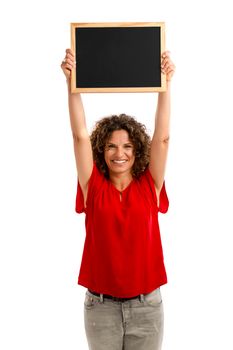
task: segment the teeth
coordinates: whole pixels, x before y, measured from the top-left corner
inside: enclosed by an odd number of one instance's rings
[[[119,163],[123,163],[127,161],[125,160],[120,160],[122,161],[118,160],[113,160],[113,162]]]

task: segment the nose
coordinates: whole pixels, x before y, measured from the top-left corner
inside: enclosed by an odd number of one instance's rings
[[[119,158],[124,154],[123,149],[122,147],[117,147],[116,150],[116,154],[118,158],[119,156]]]

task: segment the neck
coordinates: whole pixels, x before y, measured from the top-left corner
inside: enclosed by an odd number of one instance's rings
[[[110,173],[109,176],[111,182],[118,188],[123,190],[124,188],[128,186],[128,185],[133,179],[133,177],[131,173],[123,174],[116,174]]]

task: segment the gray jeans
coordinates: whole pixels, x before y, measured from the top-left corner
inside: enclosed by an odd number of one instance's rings
[[[162,345],[164,322],[163,305],[160,287],[148,294],[141,294],[140,298],[123,301],[116,301],[102,297],[104,295],[96,296],[86,289],[84,305],[84,319],[85,329],[89,350],[160,350]]]

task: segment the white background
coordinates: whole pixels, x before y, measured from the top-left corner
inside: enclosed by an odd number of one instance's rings
[[[33,350],[88,349],[84,329],[83,315],[84,287],[77,285],[77,280],[85,236],[84,224],[85,214],[77,215],[74,210],[77,178],[69,120],[65,79],[60,67],[66,48],[70,46],[70,22],[97,22],[164,21],[166,25],[166,45],[177,68],[172,83],[172,106],[170,144],[165,180],[170,206],[166,215],[160,214],[160,223],[168,282],[166,286],[161,287],[165,314],[165,327],[163,350],[178,350],[233,349],[232,329],[233,297],[232,272],[232,237],[233,232],[232,217],[232,122],[232,19],[229,1],[130,1],[31,1],[8,1],[1,9],[0,27],[1,51],[0,158],[1,164],[0,179],[0,231],[0,295],[0,347],[4,350],[16,349]],[[157,99],[157,93],[137,93],[102,94],[82,94],[89,132],[97,119],[107,115],[117,113],[127,113],[145,124],[152,136]]]

